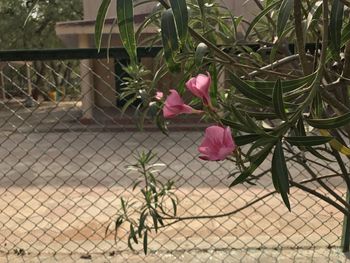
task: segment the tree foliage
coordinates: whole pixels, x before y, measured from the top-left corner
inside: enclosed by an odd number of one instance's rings
[[[31,0],[2,0],[0,3],[0,14],[1,18],[0,23],[0,49],[18,49],[41,48],[46,48],[63,47],[57,36],[55,30],[55,24],[58,22],[70,20],[78,20],[82,18],[82,4],[80,0],[41,0],[37,1]]]

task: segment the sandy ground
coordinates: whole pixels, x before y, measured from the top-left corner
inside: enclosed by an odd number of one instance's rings
[[[65,132],[40,132],[28,133],[28,128],[11,130],[11,125],[18,128],[19,118],[15,115],[16,121],[2,123],[5,128],[0,134],[0,251],[11,254],[0,259],[16,263],[24,254],[26,262],[37,262],[36,254],[42,254],[41,259],[55,261],[52,255],[56,253],[59,261],[73,262],[82,255],[114,255],[109,258],[98,256],[93,258],[95,262],[140,262],[143,256],[132,256],[127,248],[125,228],[118,232],[117,243],[113,233],[106,233],[106,229],[120,209],[119,197],[133,198],[139,189],[132,192],[131,187],[140,175],[126,172],[126,166],[135,162],[135,153],[152,148],[159,157],[159,161],[166,164],[167,168],[161,171],[159,177],[163,181],[171,179],[176,182],[176,193],[180,200],[178,214],[182,216],[226,213],[243,206],[248,202],[273,190],[270,175],[265,176],[256,186],[242,185],[229,189],[227,175],[236,169],[230,162],[203,162],[198,157],[197,149],[204,132],[172,132],[169,138],[158,132],[95,132],[87,127],[69,132],[71,123],[65,122]],[[328,251],[333,259],[346,260],[337,252],[320,248],[340,245],[342,215],[327,204],[302,192],[293,189],[291,198],[292,212],[288,212],[278,196],[271,196],[249,208],[228,217],[210,220],[189,220],[169,227],[150,237],[149,249],[151,254],[145,262],[236,262],[254,262],[256,256],[266,262],[277,255],[271,250],[264,256],[255,248],[305,248],[316,247],[322,250],[321,257]],[[292,176],[298,180],[306,179],[301,167],[296,166],[291,169]],[[339,193],[344,193],[344,186],[340,180],[329,181]],[[320,173],[329,174],[326,168],[317,167]],[[269,163],[265,162],[262,168],[268,168]],[[73,254],[66,260],[64,255]],[[248,249],[255,255],[250,257]],[[33,126],[36,122],[28,122]],[[141,247],[135,247],[140,252]],[[291,255],[294,250],[286,254]]]

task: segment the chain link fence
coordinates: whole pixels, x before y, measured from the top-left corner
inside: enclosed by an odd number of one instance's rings
[[[122,52],[113,49],[109,60],[105,60],[106,54],[83,50],[72,51],[2,53],[1,66],[0,137],[0,236],[1,252],[11,261],[25,256],[32,257],[39,255],[45,260],[50,254],[63,259],[69,254],[73,260],[93,258],[97,255],[116,262],[158,262],[162,260],[172,262],[246,262],[264,258],[261,253],[262,248],[285,249],[290,252],[278,253],[279,258],[294,261],[296,250],[312,248],[327,248],[340,246],[343,215],[328,204],[302,191],[293,189],[291,195],[292,213],[286,209],[279,195],[271,194],[274,190],[271,178],[267,174],[255,186],[239,185],[233,188],[228,187],[231,181],[226,177],[236,169],[229,162],[205,162],[198,158],[197,148],[201,141],[207,124],[195,119],[179,119],[171,127],[170,136],[165,136],[155,128],[151,122],[147,122],[142,132],[136,126],[135,109],[122,114],[118,96],[122,73],[120,63],[125,57]],[[121,209],[119,198],[135,198],[137,191],[131,188],[140,175],[127,172],[126,166],[135,163],[135,154],[144,150],[151,150],[159,156],[157,161],[166,164],[158,176],[164,181],[174,180],[179,201],[178,215],[190,216],[201,215],[205,217],[200,220],[186,220],[167,227],[150,237],[149,254],[144,257],[141,244],[134,253],[127,248],[127,229],[123,228],[115,235],[112,227],[117,211]],[[322,175],[338,174],[338,166],[315,160],[312,168]],[[300,181],[309,179],[303,167],[295,162],[289,162],[291,175]],[[330,177],[327,181],[335,191],[342,195],[346,193],[345,185],[341,180]],[[334,252],[324,250],[311,257],[334,257]],[[262,200],[236,213],[229,213],[258,198]],[[145,50],[143,57],[153,57],[157,51]],[[269,162],[265,161],[257,174],[269,169]],[[311,182],[307,184],[321,192],[316,182]],[[88,107],[86,96],[95,102]],[[204,216],[220,214],[219,218],[209,218]],[[91,113],[91,119],[86,118],[86,113]]]

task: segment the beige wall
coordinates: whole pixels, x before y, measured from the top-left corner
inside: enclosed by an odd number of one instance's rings
[[[216,1],[225,6],[233,11],[234,15],[239,16],[244,14],[247,19],[253,18],[255,13],[257,9],[255,4],[251,1],[239,0],[218,0]],[[101,0],[84,0],[84,20],[95,20],[97,13]],[[156,3],[150,3],[147,5],[143,5],[135,9],[135,14],[141,14],[150,13],[153,8],[155,7]],[[112,0],[111,6],[108,11],[107,18],[111,18],[115,17],[116,4],[116,0]],[[134,3],[140,2],[143,0],[134,0]]]
[[[116,105],[116,86],[115,79],[112,72],[114,72],[114,61],[99,60],[93,62],[93,67],[96,74],[93,79],[93,86],[95,87],[94,98],[94,102],[97,107],[110,107]],[[234,15],[238,16],[243,15],[248,19],[252,19],[257,9],[255,5],[252,1],[234,0],[217,0],[221,4],[233,11]],[[84,0],[84,20],[95,20],[101,0]],[[175,88],[178,82],[179,76],[174,76],[166,75],[160,82],[159,89],[167,90],[170,88]],[[156,3],[152,3],[146,6],[142,4],[142,8],[135,9],[135,15],[149,13],[154,7]],[[111,18],[115,16],[116,4],[116,0],[113,0],[106,17]],[[142,59],[148,69],[153,71],[153,59]],[[112,40],[113,46],[117,45],[121,45],[119,37],[113,36]],[[104,46],[107,42],[106,36],[104,36],[104,40],[102,46]],[[93,45],[92,39],[90,39],[91,45]],[[134,0],[135,3],[141,0]]]
[[[116,105],[116,87],[115,78],[113,74],[114,70],[114,59],[110,59],[109,62],[106,60],[95,60],[93,64],[94,72],[95,72],[94,76],[95,98],[94,96],[95,101],[95,105],[99,107],[111,107]]]
[[[96,19],[97,12],[101,2],[101,0],[84,0],[83,4],[84,10],[84,19],[87,20],[92,20]],[[141,14],[150,13],[154,7],[155,7],[156,3],[151,3],[147,5],[142,5],[141,7],[137,7],[134,11],[134,15]],[[116,0],[112,0],[107,14],[107,18],[111,18],[115,17],[116,9]],[[141,2],[141,0],[134,0],[134,3]]]

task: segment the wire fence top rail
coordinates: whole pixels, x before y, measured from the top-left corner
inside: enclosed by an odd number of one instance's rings
[[[128,59],[129,57],[126,50],[123,48],[102,48],[99,50],[95,48],[83,48],[69,49],[63,48],[65,49],[44,49],[22,50],[6,50],[0,51],[0,61],[27,61],[48,60],[69,59],[69,60],[92,59],[103,59],[108,57],[113,58],[124,59]],[[137,51],[139,57],[155,57],[161,49],[161,47],[157,46],[151,47],[138,47]]]
[[[46,60],[69,59],[99,59],[110,58],[129,59],[129,56],[126,50],[122,47],[113,47],[109,48],[102,48],[99,50],[96,48],[72,48],[50,49],[38,49],[16,50],[0,50],[0,62],[9,61],[31,61]],[[139,58],[146,57],[154,57],[162,50],[162,46],[141,46],[137,48],[137,53]],[[321,48],[321,46],[314,43],[307,43],[305,46],[306,51],[313,53],[317,48]],[[238,46],[245,46],[255,51],[264,46],[259,44],[249,43],[243,43]],[[293,54],[295,53],[295,44],[289,44],[288,47],[289,51]],[[228,48],[223,47],[226,52],[232,49]]]

